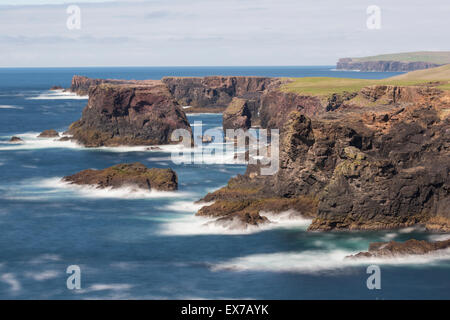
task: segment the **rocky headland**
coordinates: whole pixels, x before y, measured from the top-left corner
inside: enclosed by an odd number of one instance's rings
[[[384,72],[407,72],[416,70],[427,69],[437,67],[442,65],[439,64],[421,61],[413,62],[391,61],[355,61],[351,58],[342,58],[337,62],[336,69],[341,70],[369,71]]]
[[[85,170],[73,175],[64,177],[63,181],[78,185],[92,185],[101,189],[105,188],[136,187],[140,189],[149,190],[170,191],[177,190],[178,186],[178,181],[176,173],[171,169],[148,168],[144,165],[140,163],[134,163],[132,164],[120,164],[101,170],[95,170],[91,169]]]
[[[406,227],[417,224],[425,225],[428,230],[450,232],[450,124],[449,113],[450,93],[435,87],[439,84],[427,84],[407,86],[389,85],[371,85],[352,92],[348,91],[323,95],[285,90],[269,91],[262,97],[259,111],[261,127],[280,128],[280,169],[274,176],[260,176],[258,165],[249,165],[246,174],[231,179],[228,186],[207,195],[202,201],[215,203],[204,207],[196,214],[221,219],[238,219],[246,224],[254,225],[269,222],[264,212],[281,212],[292,209],[301,216],[314,218],[308,230],[374,230]]]
[[[336,69],[341,70],[373,71],[380,72],[408,72],[417,70],[433,68],[447,64],[450,64],[450,52],[438,51],[423,51],[421,52],[409,52],[403,53],[385,54],[376,56],[353,58],[342,58],[337,62]]]
[[[394,241],[388,242],[380,242],[370,243],[368,252],[361,252],[357,254],[345,257],[348,259],[375,258],[389,258],[405,256],[416,255],[423,255],[450,248],[450,239],[448,240],[431,242],[423,240],[418,240],[413,239],[403,242],[398,242]]]

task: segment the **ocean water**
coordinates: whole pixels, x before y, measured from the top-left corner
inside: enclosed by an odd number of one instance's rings
[[[212,161],[201,165],[176,165],[171,160],[171,148],[149,151],[144,148],[106,148],[86,149],[71,142],[57,142],[52,139],[37,139],[35,135],[46,129],[66,130],[70,123],[78,119],[87,100],[81,97],[47,91],[53,85],[69,86],[73,74],[80,74],[92,77],[129,79],[159,79],[164,76],[237,75],[282,76],[327,76],[369,78],[384,78],[396,73],[372,73],[331,71],[332,67],[194,67],[160,68],[7,69],[0,69],[0,299],[187,299],[439,299],[450,299],[450,252],[427,256],[390,260],[349,262],[344,256],[367,249],[370,242],[377,241],[417,239],[444,239],[450,235],[430,234],[414,228],[393,231],[371,232],[309,233],[306,229],[310,221],[278,218],[277,223],[261,229],[229,230],[213,225],[205,225],[209,220],[193,216],[200,206],[193,203],[206,194],[226,184],[229,178],[245,171],[245,165],[229,159],[223,163]],[[127,189],[109,191],[69,186],[60,182],[61,177],[89,168],[104,168],[115,164],[139,161],[150,167],[172,167],[179,176],[180,189],[175,192],[137,192]],[[381,269],[381,290],[369,290],[366,285],[368,265],[377,264]],[[221,114],[188,115],[190,122],[202,121],[204,129],[221,127]],[[68,290],[66,268],[77,264],[81,270],[81,290]],[[7,142],[13,134],[22,137],[26,143],[15,145]]]

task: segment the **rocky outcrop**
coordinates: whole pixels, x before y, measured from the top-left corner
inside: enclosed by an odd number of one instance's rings
[[[226,109],[223,113],[223,130],[230,129],[249,129],[251,126],[251,121],[252,115],[250,111],[249,105],[249,101],[245,99],[235,97],[230,103]]]
[[[327,108],[331,99],[325,101],[316,97],[275,92],[266,94],[270,101],[261,111],[261,124],[266,127],[282,126],[280,144],[280,169],[274,176],[260,176],[258,165],[250,165],[243,177],[233,180],[225,187],[205,197],[205,201],[217,201],[213,210],[203,209],[198,213],[214,212],[214,216],[240,216],[243,209],[239,207],[230,210],[230,205],[238,201],[261,201],[267,198],[276,199],[280,204],[293,199],[302,199],[303,203],[315,203],[306,215],[315,216],[309,230],[372,230],[404,227],[422,223],[429,229],[449,232],[450,209],[450,122],[448,110],[450,95],[432,87],[371,86],[363,89],[346,97],[333,108]]]
[[[337,63],[336,68],[339,70],[350,70],[367,71],[390,72],[407,72],[416,70],[432,68],[436,67],[441,66],[441,64],[419,61],[413,62],[391,61],[362,61],[354,60],[351,58],[341,58]]]
[[[111,79],[100,79],[90,78],[83,76],[76,75],[72,77],[71,87],[67,90],[81,96],[85,96],[89,94],[90,88],[96,86],[103,84],[120,85],[142,85],[140,86],[148,85],[152,86],[155,82],[152,80],[133,80]]]
[[[73,139],[88,147],[130,145],[156,145],[173,143],[170,139],[172,132],[177,129],[191,130],[185,114],[181,108],[172,97],[166,86],[159,81],[147,81],[145,85],[105,83],[90,87],[88,104],[83,111],[81,119],[73,123],[70,127],[68,133],[73,135]]]
[[[51,129],[52,130],[45,130],[37,136],[40,138],[50,138],[59,137],[59,133],[55,130]]]
[[[245,97],[249,95],[259,96],[267,89],[276,87],[280,84],[280,80],[275,78],[259,77],[232,77],[213,76],[201,78],[178,78],[168,77],[161,79],[168,87],[170,91],[179,104],[185,106],[191,106],[188,112],[194,112],[198,111],[203,112],[222,112],[228,105],[234,97]]]
[[[397,242],[393,241],[389,242],[380,242],[370,243],[368,252],[361,252],[357,254],[345,257],[349,259],[372,258],[387,258],[403,256],[414,255],[422,255],[431,253],[436,251],[445,249],[450,248],[450,239],[442,241],[430,242],[423,240],[419,241],[419,240],[412,239],[404,242]]]
[[[176,173],[171,169],[148,168],[144,165],[140,163],[134,163],[132,164],[119,164],[103,170],[95,170],[89,169],[70,176],[64,177],[63,181],[79,185],[93,185],[99,188],[113,188],[127,187],[129,186],[147,190],[173,191],[177,189],[178,185]]]

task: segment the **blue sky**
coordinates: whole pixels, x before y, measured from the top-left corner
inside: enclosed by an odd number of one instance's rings
[[[450,50],[450,0],[419,1],[415,0],[276,0],[132,0],[122,1],[0,0],[0,66],[6,67],[73,66],[152,66],[241,65],[332,65],[341,57],[423,50]],[[69,30],[66,26],[68,5],[74,3],[81,8],[81,30]],[[374,4],[381,8],[381,30],[370,30],[366,27],[367,7]]]

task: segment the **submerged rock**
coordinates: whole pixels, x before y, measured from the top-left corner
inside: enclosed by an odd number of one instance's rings
[[[50,138],[59,137],[59,133],[55,130],[51,129],[53,130],[46,130],[39,134],[38,137],[41,138]]]
[[[24,140],[16,136],[13,136],[9,141],[9,142],[14,143],[22,143],[23,141]]]
[[[64,88],[60,86],[57,85],[53,86],[49,89],[53,91],[58,90],[63,90]]]
[[[85,170],[73,175],[64,177],[63,181],[69,182],[73,184],[82,185],[94,185],[100,188],[117,188],[129,186],[133,186],[143,189],[149,190],[172,191],[178,189],[178,181],[176,173],[171,169],[148,168],[144,165],[140,163],[134,163],[132,164],[120,164],[101,170],[95,170],[91,169]]]
[[[376,257],[392,257],[408,255],[421,255],[430,253],[438,250],[442,250],[450,247],[450,239],[442,241],[430,242],[423,240],[419,241],[419,240],[412,239],[404,242],[398,242],[394,241],[388,242],[380,242],[370,243],[368,252],[361,252],[357,254],[345,257],[351,259],[365,258]]]

